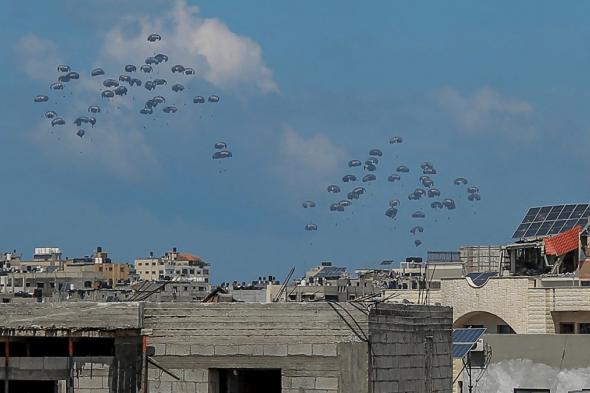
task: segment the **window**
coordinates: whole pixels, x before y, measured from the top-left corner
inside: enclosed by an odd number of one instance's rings
[[[99,267],[98,271],[99,269],[99,272],[103,272],[103,267]]]
[[[579,326],[579,333],[582,334],[590,334],[590,323],[580,323]]]
[[[30,287],[30,285],[31,287],[30,282],[26,282],[25,286],[28,287]]]
[[[85,281],[84,284],[84,288],[90,288],[92,286],[92,282],[90,281]]]
[[[204,275],[208,275],[209,274],[209,270],[208,269],[204,269],[203,272]]]
[[[195,274],[195,269],[190,269],[189,272],[191,275]]]
[[[37,288],[39,288],[43,289],[45,286],[43,282],[39,282],[41,283],[37,283]]]
[[[538,388],[514,388],[514,393],[550,393],[550,389]]]
[[[183,289],[184,291],[188,291],[188,287],[186,286],[184,286]]]
[[[188,270],[186,269],[182,269],[182,274],[184,275],[188,274]]]
[[[138,262],[138,266],[142,266],[143,265],[142,262]]]
[[[152,274],[155,275],[158,273],[156,271],[152,271]]]
[[[575,324],[573,323],[560,323],[559,328],[559,333],[562,334],[574,334],[575,332]]]

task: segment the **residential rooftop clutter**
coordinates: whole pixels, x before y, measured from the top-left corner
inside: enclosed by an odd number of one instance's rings
[[[72,292],[82,290],[92,290],[102,288],[111,288],[118,285],[129,284],[130,265],[122,263],[113,263],[106,252],[100,246],[90,255],[72,258],[63,258],[61,249],[53,247],[35,248],[33,258],[29,260],[23,258],[15,252],[4,254],[2,266],[0,270],[0,293],[3,297],[3,301],[11,300],[7,295],[24,298],[33,297],[39,300],[46,298],[52,298],[67,299]]]
[[[456,358],[454,366],[457,392],[479,381],[479,391],[496,392],[507,386],[512,388],[529,387],[534,380],[534,388],[560,391],[577,390],[590,387],[590,364],[584,350],[590,339],[590,307],[590,263],[588,245],[588,220],[590,209],[588,203],[530,208],[517,228],[510,243],[499,246],[465,246],[460,249],[460,267],[463,274],[438,276],[434,269],[440,272],[442,264],[433,265],[428,261],[421,268],[424,285],[417,288],[383,290],[384,301],[426,304],[439,304],[453,307],[453,328],[485,328],[485,334],[467,355]]]
[[[201,259],[190,254],[177,252],[176,248],[159,258],[152,257],[136,261],[135,266],[124,263],[114,263],[102,247],[97,247],[92,254],[73,258],[63,257],[61,249],[54,247],[41,247],[34,250],[33,258],[28,261],[14,251],[10,253],[4,253],[0,259],[0,293],[3,302],[20,301],[27,299],[34,301],[78,301],[89,299],[100,301],[126,301],[134,299],[161,301],[200,301],[210,293],[210,265]],[[152,275],[153,268],[156,273]]]

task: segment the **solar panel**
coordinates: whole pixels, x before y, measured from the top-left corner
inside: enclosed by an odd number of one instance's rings
[[[472,272],[474,273],[470,273],[465,277],[469,277],[474,284],[475,285],[479,287],[480,287],[486,284],[489,279],[490,278],[498,275],[498,273],[496,272]]]
[[[452,356],[455,358],[462,358],[470,351],[473,346],[473,344],[453,344],[452,347]]]
[[[480,337],[486,332],[486,328],[459,328],[457,329],[453,329],[453,343],[462,344],[470,344],[472,345],[477,342]]]
[[[529,209],[521,223],[517,228],[512,237],[516,239],[539,237],[558,234],[579,225],[585,228],[588,224],[588,219],[590,216],[590,204],[572,204],[570,205],[561,205],[538,207]]]
[[[341,267],[327,266],[328,267],[323,267],[321,271],[318,272],[315,276],[315,277],[322,278],[339,278],[342,274],[346,272],[346,268],[345,267]]]
[[[462,358],[472,349],[474,345],[481,337],[485,333],[486,329],[484,328],[464,328],[460,329],[453,329],[453,347],[452,352],[454,358]]]

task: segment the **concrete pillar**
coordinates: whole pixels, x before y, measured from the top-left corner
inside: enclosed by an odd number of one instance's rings
[[[10,348],[9,342],[7,339],[4,344],[5,364],[4,388],[4,392],[6,393],[10,393],[9,390],[9,368]]]

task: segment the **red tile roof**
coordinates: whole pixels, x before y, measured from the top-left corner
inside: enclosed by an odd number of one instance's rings
[[[563,255],[569,252],[578,248],[579,244],[579,235],[582,229],[580,225],[573,228],[558,235],[550,237],[545,238],[544,241],[545,254],[558,256]]]
[[[202,259],[200,257],[192,255],[193,254],[187,253],[178,253],[176,259],[182,261],[202,261]]]

